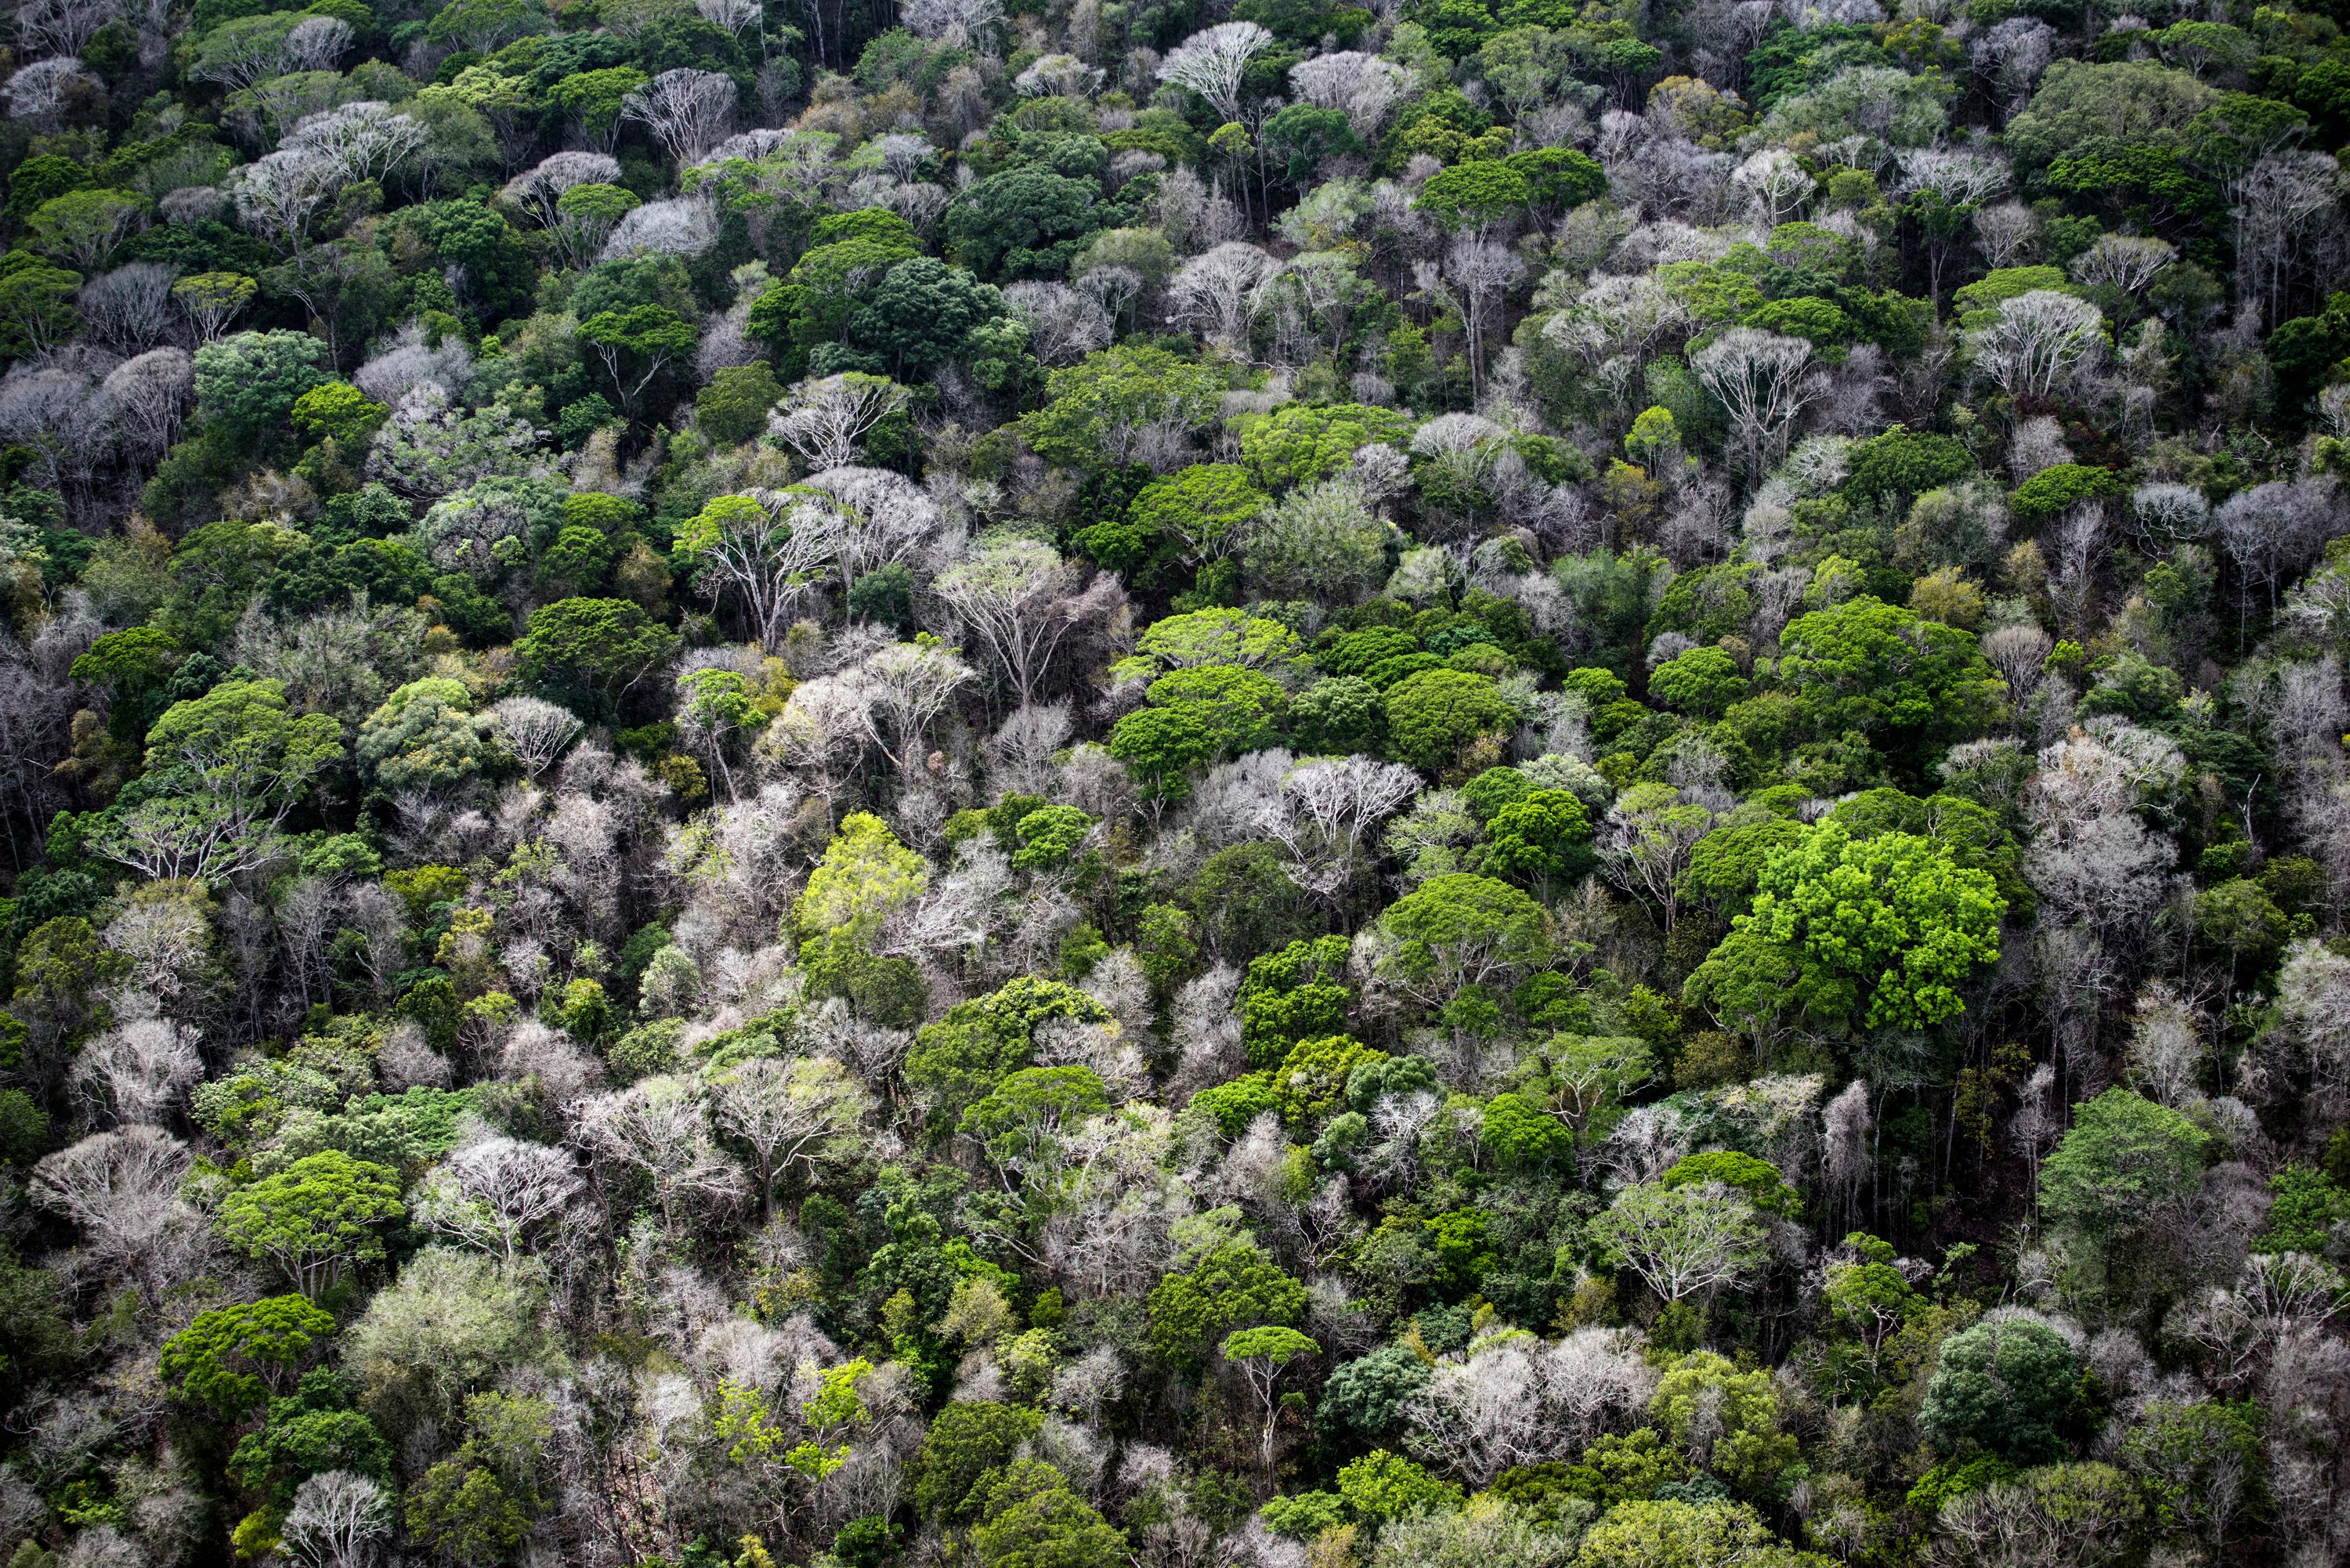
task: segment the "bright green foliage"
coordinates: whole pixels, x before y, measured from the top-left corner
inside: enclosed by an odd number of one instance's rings
[[[1390,906],[1381,919],[1382,929],[1397,945],[1381,961],[1381,971],[1430,1006],[1440,1006],[1455,999],[1467,987],[1503,990],[1549,961],[1553,950],[1548,919],[1542,908],[1521,890],[1490,878],[1461,872],[1436,876]]]
[[[284,1295],[198,1314],[192,1324],[164,1343],[159,1373],[176,1397],[202,1407],[219,1419],[232,1422],[260,1405],[295,1376],[337,1326],[334,1318],[298,1295]]]
[[[1792,1218],[1800,1213],[1801,1200],[1776,1167],[1750,1155],[1732,1150],[1710,1150],[1684,1157],[1658,1179],[1667,1189],[1715,1181],[1740,1192],[1760,1210]]]
[[[295,400],[289,411],[294,425],[313,441],[331,439],[345,443],[363,442],[383,421],[390,411],[387,406],[369,399],[355,387],[342,381],[326,381],[309,389]]]
[[[1137,641],[1138,654],[1170,670],[1230,665],[1256,670],[1286,666],[1304,652],[1295,634],[1279,622],[1232,609],[1212,608],[1168,617],[1154,623]]]
[[[1482,1137],[1504,1168],[1537,1170],[1552,1168],[1571,1156],[1575,1141],[1569,1129],[1542,1106],[1515,1093],[1494,1096],[1484,1106]]]
[[[278,807],[298,799],[318,774],[342,758],[340,730],[331,715],[292,713],[282,685],[273,680],[228,680],[168,709],[148,731],[146,764],[151,776],[174,789]]]
[[[1029,1067],[1014,1072],[962,1113],[957,1130],[978,1140],[999,1168],[1012,1173],[1024,1169],[1053,1148],[1057,1133],[1109,1110],[1109,1099],[1101,1079],[1092,1069],[1082,1066]]]
[[[1486,821],[1487,840],[1477,864],[1484,872],[1543,888],[1587,872],[1594,863],[1590,846],[1593,834],[1586,809],[1577,795],[1565,790],[1535,790],[1502,807]]]
[[[1855,840],[1846,828],[1830,822],[1764,861],[1752,908],[1688,982],[1685,998],[1749,1029],[1762,1030],[1783,1012],[1799,1013],[1816,1027],[1835,1030],[1891,1027],[1915,1029],[1943,1021],[1964,1010],[1960,986],[1999,955],[1999,922],[2006,906],[1990,875],[1960,867],[1945,844],[1903,833]]]
[[[1678,1501],[1631,1501],[1616,1504],[1585,1536],[1575,1560],[1576,1568],[1825,1568],[1830,1559],[1782,1546],[1753,1510],[1746,1505],[1719,1502],[1698,1504]]]
[[[1343,981],[1349,950],[1345,939],[1334,936],[1296,942],[1249,961],[1241,993],[1243,1037],[1254,1064],[1267,1067],[1279,1061],[1295,1042],[1314,1036],[1344,1033],[1351,994]]]
[[[675,639],[638,605],[625,600],[574,597],[534,610],[526,630],[514,644],[518,662],[526,676],[551,691],[558,702],[571,695],[590,709],[607,711],[669,654]]]
[[[1743,700],[1751,691],[1751,683],[1730,655],[1719,648],[1702,647],[1689,650],[1658,667],[1650,675],[1649,691],[1655,701],[1684,712],[1705,718],[1718,718],[1731,703]]]
[[[1235,1330],[1262,1325],[1293,1325],[1305,1312],[1305,1292],[1252,1241],[1237,1235],[1216,1245],[1187,1267],[1166,1275],[1149,1293],[1150,1345],[1160,1357],[1178,1366],[1197,1365],[1211,1345]]]
[[[1356,451],[1378,442],[1399,446],[1409,435],[1409,421],[1395,410],[1357,404],[1313,405],[1291,402],[1269,414],[1245,416],[1236,421],[1243,462],[1260,483],[1270,489],[1301,489],[1346,470]]]
[[[2305,1166],[2288,1166],[2269,1179],[2274,1201],[2269,1212],[2266,1231],[2254,1244],[2255,1251],[2269,1252],[2296,1251],[2314,1256],[2324,1255],[2335,1228],[2350,1220],[2350,1194],[2326,1174]]]
[[[794,909],[799,930],[809,935],[846,930],[854,940],[869,935],[891,912],[920,895],[928,882],[928,867],[921,857],[899,843],[886,823],[869,814],[856,813],[844,819],[839,833],[827,846]]]
[[[784,389],[764,360],[721,370],[695,398],[696,426],[713,441],[730,445],[751,440],[766,431],[768,415],[783,395]]]
[[[372,769],[380,786],[389,793],[412,789],[446,790],[461,784],[490,770],[502,758],[485,718],[473,712],[472,695],[460,682],[443,678],[431,678],[400,687],[361,727],[356,750],[359,762]]]
[[[1127,1538],[1070,1489],[1058,1470],[1042,1461],[1021,1459],[978,1489],[977,1521],[969,1538],[981,1568],[1087,1568],[1127,1560]]]
[[[1348,1511],[1358,1520],[1376,1525],[1428,1512],[1449,1511],[1462,1506],[1461,1489],[1431,1474],[1418,1463],[1385,1449],[1377,1449],[1342,1468],[1337,1478],[1337,1491]]]
[[[1091,354],[1079,364],[1053,371],[1047,379],[1046,406],[1024,419],[1024,428],[1033,447],[1049,460],[1090,472],[1116,466],[1129,461],[1147,425],[1199,428],[1214,415],[1223,387],[1222,379],[1208,368],[1182,360],[1160,348],[1121,347]]]
[[[2117,1086],[2074,1108],[2074,1124],[2040,1168],[2041,1211],[2052,1223],[2075,1229],[2099,1242],[2162,1222],[2199,1189],[2210,1136],[2180,1113]]]
[[[909,1500],[923,1516],[935,1519],[956,1518],[967,1513],[980,1482],[1013,1460],[1020,1447],[1037,1432],[1042,1417],[1037,1410],[1003,1404],[957,1402],[947,1405],[931,1421],[909,1471]]]
[[[1107,1023],[1109,1012],[1090,996],[1057,981],[1023,975],[987,997],[956,1004],[942,1020],[921,1028],[903,1066],[907,1083],[924,1097],[941,1126],[951,1127],[965,1106],[985,1096],[1008,1075],[1030,1064],[1035,1028],[1051,1018],[1074,1018],[1086,1023]]]
[[[2059,463],[2044,469],[2023,483],[2011,496],[2011,507],[2019,519],[2030,524],[2043,523],[2082,503],[2108,499],[2121,494],[2125,487],[2121,478],[2109,470],[2074,463]]]
[[[193,358],[198,416],[233,441],[258,443],[282,439],[298,399],[328,380],[326,346],[306,334],[284,331],[240,333],[198,348]]]
[[[1409,1346],[1392,1344],[1337,1366],[1327,1380],[1319,1407],[1319,1418],[1326,1425],[1341,1426],[1362,1437],[1376,1438],[1394,1427],[1405,1401],[1428,1384],[1433,1368]]]
[[[1021,817],[1014,829],[1020,844],[1011,858],[1015,870],[1054,869],[1066,866],[1082,846],[1096,826],[1095,819],[1078,808],[1066,805],[1048,805]]]
[[[1970,1325],[1944,1341],[1918,1418],[1921,1429],[1946,1454],[1988,1449],[2020,1464],[2038,1463],[2061,1455],[2064,1448],[2056,1428],[2074,1401],[2080,1363],[2077,1353],[2064,1336],[2043,1322],[2025,1314]]]
[[[290,1503],[302,1480],[330,1470],[343,1469],[387,1484],[392,1476],[392,1449],[374,1423],[354,1407],[354,1389],[342,1375],[321,1368],[304,1375],[292,1395],[270,1400],[265,1425],[239,1440],[226,1468],[235,1483],[282,1506]]]
[[[1346,1098],[1351,1076],[1360,1067],[1387,1061],[1388,1055],[1349,1037],[1338,1035],[1301,1041],[1290,1050],[1271,1076],[1271,1085],[1279,1097],[1284,1119],[1291,1127],[1301,1128],[1339,1108]]]
[[[1687,1449],[1700,1422],[1713,1437],[1709,1468],[1748,1495],[1767,1495],[1779,1472],[1796,1459],[1797,1444],[1794,1436],[1779,1431],[1779,1403],[1769,1370],[1758,1368],[1742,1373],[1723,1356],[1700,1350],[1686,1356],[1665,1372],[1648,1406],[1651,1417],[1673,1443]]]
[[[1458,755],[1465,745],[1481,736],[1506,732],[1515,724],[1517,714],[1489,677],[1438,668],[1412,675],[1388,689],[1384,701],[1389,756],[1427,772],[1437,772]]]
[[[331,1149],[298,1159],[284,1170],[231,1192],[223,1202],[217,1225],[224,1241],[248,1257],[275,1263],[312,1301],[338,1279],[347,1267],[383,1257],[382,1227],[405,1218],[397,1172]]]
[[[1776,672],[1780,685],[1795,696],[1817,732],[1829,735],[1849,729],[1884,737],[1887,745],[1962,733],[1986,716],[2000,689],[1973,637],[1959,628],[1921,620],[1913,611],[1863,596],[1832,610],[1815,611],[1794,619],[1783,634]]]
[[[2209,1539],[2222,1538],[2241,1506],[2236,1494],[2238,1477],[2257,1472],[2264,1453],[2262,1435],[2266,1413],[2257,1402],[2207,1400],[2191,1403],[2150,1401],[2115,1456],[2122,1469],[2137,1475],[2147,1489],[2156,1519],[2166,1528],[2189,1530]]]
[[[1479,161],[1440,170],[1422,185],[1416,204],[1446,229],[1482,229],[1526,206],[1533,198],[1529,182],[1523,173],[1501,161]]]
[[[554,1436],[554,1409],[544,1398],[492,1393],[470,1397],[465,1407],[467,1435],[452,1455],[432,1467],[409,1494],[405,1519],[411,1533],[463,1564],[484,1567],[508,1560],[551,1502],[548,1453]]]

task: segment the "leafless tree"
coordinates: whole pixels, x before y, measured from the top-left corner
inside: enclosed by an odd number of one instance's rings
[[[2018,202],[2011,202],[1978,209],[1971,216],[1972,226],[1986,264],[1996,268],[2012,265],[2038,232],[2039,221],[2030,209]]]
[[[413,1210],[419,1222],[463,1241],[511,1259],[525,1248],[535,1230],[561,1213],[578,1195],[584,1186],[571,1156],[561,1149],[500,1136],[469,1145],[451,1155],[422,1186]]]
[[[621,172],[618,160],[603,152],[567,150],[554,154],[510,181],[501,194],[535,216],[542,227],[553,228],[557,222],[556,203],[565,192],[582,184],[619,183]]]
[[[1691,369],[1726,409],[1733,439],[1743,451],[1743,472],[1750,483],[1759,483],[1783,447],[1796,418],[1815,393],[1804,377],[1813,355],[1809,342],[1750,327],[1733,327],[1691,358]]]
[[[179,1112],[189,1091],[202,1079],[203,1066],[193,1029],[160,1017],[132,1018],[99,1034],[81,1054],[76,1064],[77,1085],[86,1101],[120,1124],[161,1125]]]
[[[2143,236],[2105,234],[2070,264],[2071,275],[2083,285],[2109,286],[2132,295],[2142,291],[2177,260],[2177,248],[2165,242]]]
[[[1316,56],[1291,67],[1290,83],[1303,99],[1316,108],[1339,109],[1347,115],[1350,127],[1358,137],[1373,138],[1409,83],[1409,74],[1403,67],[1372,54],[1345,50]]]
[[[763,1219],[772,1212],[775,1185],[798,1166],[813,1167],[828,1148],[854,1132],[873,1106],[872,1096],[835,1060],[826,1056],[790,1059],[755,1058],[717,1077],[712,1084],[712,1113],[718,1127],[747,1144],[754,1155],[754,1183],[759,1194]]]
[[[680,67],[662,72],[624,99],[621,119],[640,122],[681,169],[692,163],[724,139],[732,127],[735,98],[734,82],[722,73]]]
[[[1274,42],[1273,34],[1253,22],[1227,22],[1192,35],[1168,56],[1158,67],[1159,78],[1196,93],[1216,109],[1225,122],[1240,119],[1240,95],[1243,74],[1250,60]]]
[[[2012,398],[2046,399],[2069,387],[2079,374],[2092,364],[2104,344],[2102,313],[2084,299],[2050,290],[2034,290],[2002,303],[1995,319],[1967,333],[1967,341],[1979,370]]]
[[[585,730],[582,722],[567,708],[527,695],[504,698],[488,711],[497,734],[510,753],[522,762],[530,777],[536,779],[556,762]]]
[[[939,575],[934,589],[961,624],[983,646],[1011,685],[1018,706],[1029,706],[1050,674],[1055,656],[1081,617],[1081,569],[1063,560],[1050,545],[1034,540],[1011,538],[977,545],[964,559]]]
[[[883,421],[906,407],[907,389],[885,379],[863,375],[837,375],[802,382],[793,389],[785,404],[770,416],[770,433],[801,454],[812,470],[829,470],[854,463],[860,454],[863,439]]]
[[[133,262],[91,279],[80,291],[79,303],[85,322],[94,337],[120,352],[136,353],[172,339],[181,317],[171,294],[179,270],[164,263]]]
[[[1476,1486],[1487,1485],[1504,1469],[1578,1456],[1596,1438],[1637,1425],[1655,1389],[1659,1375],[1640,1357],[1638,1334],[1631,1330],[1586,1327],[1549,1343],[1520,1336],[1484,1345],[1463,1357],[1441,1360],[1425,1386],[1408,1399],[1401,1411],[1411,1449],[1439,1469]]]
[[[863,669],[870,691],[885,753],[901,772],[910,773],[920,765],[930,728],[951,705],[956,693],[975,677],[968,664],[942,647],[899,642],[866,659]]]
[[[78,57],[97,32],[114,17],[117,8],[115,0],[20,0],[14,11],[18,34],[29,47],[47,56]]]
[[[240,220],[285,253],[298,252],[307,244],[310,226],[322,208],[336,198],[350,181],[339,161],[328,153],[294,148],[282,150],[238,169],[230,176],[230,189]]]
[[[925,491],[891,471],[847,465],[811,475],[800,487],[829,498],[831,505],[811,505],[795,515],[795,525],[811,529],[845,596],[864,576],[883,566],[910,557],[931,540],[942,522],[939,506]]]
[[[1814,190],[1814,181],[1794,156],[1783,149],[1767,148],[1747,158],[1731,175],[1731,184],[1752,204],[1756,220],[1766,227],[1773,227],[1799,214]]]
[[[1245,356],[1253,325],[1263,306],[1265,286],[1278,270],[1277,265],[1260,246],[1232,240],[1184,263],[1169,283],[1167,297],[1170,320],[1199,334],[1211,345]]]
[[[378,100],[359,100],[304,118],[286,137],[281,149],[315,154],[329,161],[348,180],[388,181],[394,171],[422,150],[429,136],[426,126],[410,115]]]
[[[2265,320],[2275,322],[2290,283],[2307,245],[2324,223],[2338,224],[2338,210],[2344,189],[2343,174],[2329,155],[2308,151],[2292,151],[2263,156],[2238,184],[2235,209],[2240,290],[2249,302],[2256,304]]]
[[[1112,333],[1111,313],[1093,294],[1054,283],[1030,280],[1011,284],[1003,289],[1004,305],[1028,327],[1031,350],[1041,362],[1049,366],[1066,365],[1108,345]]]
[[[361,1568],[373,1555],[377,1542],[389,1537],[393,1530],[390,1501],[377,1481],[347,1470],[334,1469],[309,1476],[301,1484],[279,1532],[288,1554],[307,1568]]]
[[[683,1205],[697,1201],[725,1203],[745,1196],[745,1174],[712,1141],[702,1094],[689,1079],[660,1075],[588,1100],[580,1106],[577,1137],[600,1159],[644,1172],[650,1180],[667,1228],[674,1229]]]
[[[159,461],[176,437],[191,400],[193,381],[192,358],[183,348],[157,348],[127,360],[109,373],[101,387],[112,433],[124,451],[141,462]]]

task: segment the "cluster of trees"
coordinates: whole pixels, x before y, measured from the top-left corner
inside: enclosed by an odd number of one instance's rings
[[[2085,1],[915,0],[9,0],[0,77],[0,1550],[11,1568],[213,1563],[1058,1568],[2116,1568],[2350,1559],[2350,12],[2233,4],[2145,15]]]

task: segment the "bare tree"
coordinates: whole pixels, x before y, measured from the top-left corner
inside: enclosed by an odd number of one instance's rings
[[[512,180],[502,190],[504,197],[535,216],[542,227],[554,228],[557,220],[556,203],[565,192],[582,184],[618,184],[621,172],[618,160],[603,152],[567,150],[554,154]]]
[[[908,389],[884,378],[858,374],[843,374],[801,382],[792,389],[784,405],[770,416],[769,431],[802,456],[813,470],[829,470],[857,462],[864,438],[883,421],[905,408]]]
[[[816,575],[827,555],[821,534],[826,508],[777,492],[755,489],[743,496],[723,497],[703,510],[685,535],[698,565],[694,580],[699,590],[713,599],[731,596],[739,601],[763,649],[776,651],[798,607],[816,591]]]
[[[1549,1344],[1523,1336],[1503,1338],[1439,1364],[1427,1384],[1407,1400],[1400,1413],[1409,1428],[1409,1446],[1432,1465],[1475,1486],[1487,1485],[1504,1469],[1576,1457],[1599,1437],[1636,1426],[1654,1392],[1659,1376],[1642,1358],[1637,1330],[1585,1327]]]
[[[2177,260],[2177,248],[2164,241],[2142,236],[2106,234],[2071,262],[2071,276],[2084,285],[2109,286],[2128,294],[2140,293]]]
[[[390,1502],[378,1482],[351,1471],[336,1469],[311,1475],[301,1483],[279,1532],[288,1554],[307,1568],[360,1568],[372,1557],[377,1542],[390,1537],[392,1529]]]
[[[1669,1303],[1744,1283],[1759,1272],[1766,1257],[1766,1232],[1752,1206],[1738,1192],[1719,1182],[1710,1181],[1669,1189],[1654,1184],[1628,1188],[1593,1223],[1594,1231],[1624,1255],[1632,1270]]]
[[[172,340],[181,317],[172,295],[179,269],[165,263],[135,262],[104,274],[84,285],[78,299],[84,320],[93,337],[123,353],[136,353]]]
[[[422,1185],[413,1210],[420,1223],[511,1260],[526,1246],[533,1230],[563,1211],[581,1191],[583,1184],[571,1156],[559,1148],[496,1136],[456,1151]]]
[[[1759,484],[1784,443],[1795,420],[1816,392],[1804,377],[1814,351],[1809,342],[1750,327],[1733,327],[1691,357],[1691,369],[1723,406],[1731,422],[1732,439],[1744,450],[1743,472],[1750,484]]]
[[[1266,286],[1279,269],[1276,264],[1260,246],[1232,240],[1184,263],[1169,282],[1167,296],[1170,320],[1199,334],[1210,344],[1245,356],[1253,323],[1263,307]]]
[[[1158,67],[1159,79],[1190,89],[1207,101],[1227,122],[1240,119],[1240,91],[1248,62],[1274,42],[1273,34],[1253,22],[1227,22],[1192,35],[1168,56]]]
[[[680,168],[691,164],[724,139],[732,128],[736,93],[733,80],[722,73],[681,67],[664,71],[625,99],[620,113],[622,120],[640,122]]]
[[[502,699],[488,711],[492,724],[507,751],[522,763],[530,777],[536,779],[556,763],[585,730],[582,722],[566,707],[525,695]]]
[[[1076,599],[1082,572],[1048,545],[1034,539],[1010,538],[977,545],[966,558],[939,575],[934,589],[964,628],[984,646],[1014,691],[1017,706],[1028,707],[1049,675],[1056,652],[1076,622]]]
[[[755,1058],[718,1076],[712,1083],[712,1112],[718,1127],[746,1144],[754,1154],[754,1174],[763,1220],[772,1212],[775,1185],[796,1167],[813,1167],[826,1151],[854,1133],[873,1106],[872,1096],[837,1060],[820,1057]]]
[[[1059,284],[1028,280],[1009,285],[1003,290],[1005,306],[1028,327],[1031,350],[1041,362],[1049,366],[1067,365],[1108,344],[1112,335],[1111,313],[1094,295]],[[1096,268],[1087,277],[1113,268]]]
[[[586,1101],[580,1106],[577,1137],[599,1159],[644,1172],[651,1182],[665,1228],[675,1229],[682,1205],[693,1201],[728,1202],[744,1196],[744,1173],[712,1141],[702,1094],[689,1079],[660,1075]]]
[[[1814,181],[1796,159],[1783,149],[1767,148],[1744,160],[1731,174],[1731,185],[1748,200],[1759,223],[1773,228],[1800,213],[1814,187]]]
[[[350,181],[338,159],[323,152],[296,149],[278,151],[235,171],[230,177],[230,189],[240,220],[285,253],[298,252],[307,245],[310,226],[322,208],[336,198]]]
[[[2069,387],[2104,347],[2104,317],[2095,306],[2074,296],[2049,290],[2034,290],[2001,303],[1996,318],[1966,333],[1966,340],[1978,369],[2007,394],[2017,399],[2046,399]]]
[[[20,0],[14,11],[17,32],[27,45],[46,55],[78,57],[96,33],[114,17],[117,7],[114,0]]]
[[[899,771],[910,773],[919,763],[930,728],[949,707],[957,692],[975,677],[969,665],[943,647],[929,642],[895,644],[867,659],[863,668],[872,695],[884,750]]]
[[[2306,245],[2323,224],[2338,224],[2338,210],[2344,189],[2343,175],[2331,156],[2313,151],[2280,152],[2261,159],[2238,184],[2235,209],[2240,292],[2257,306],[2264,320],[2276,321],[2291,278],[2299,266]]]
[[[2013,264],[2038,232],[2039,221],[2030,209],[2019,202],[2011,202],[1979,209],[1971,214],[1972,226],[1985,262],[1991,267],[2003,267]]]

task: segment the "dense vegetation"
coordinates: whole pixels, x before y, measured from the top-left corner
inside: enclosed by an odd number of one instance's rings
[[[255,1563],[710,1568],[2130,1568],[2350,1560],[2350,10],[2050,0],[13,0],[0,94],[0,1557],[12,1568]]]

